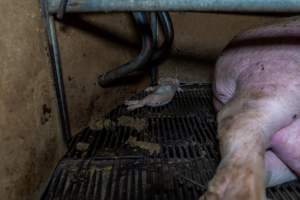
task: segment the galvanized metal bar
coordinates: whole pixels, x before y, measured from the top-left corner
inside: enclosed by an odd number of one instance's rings
[[[217,12],[259,12],[263,13],[268,12],[282,12],[284,13],[291,12],[295,13],[300,11],[300,0],[69,0],[66,11],[69,12],[95,12],[124,11],[194,11]],[[59,10],[60,0],[47,0],[49,5],[49,13],[55,13]]]
[[[55,87],[58,107],[62,134],[62,139],[67,147],[70,143],[71,139],[71,135],[69,118],[67,105],[66,100],[64,87],[63,76],[61,66],[60,54],[59,49],[55,27],[54,17],[52,15],[48,15],[47,4],[46,0],[41,0],[41,6],[43,18],[48,40],[49,51],[51,64],[52,65],[53,79]]]

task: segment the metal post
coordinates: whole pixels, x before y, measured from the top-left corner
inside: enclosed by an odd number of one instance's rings
[[[153,41],[153,45],[156,50],[158,47],[159,40],[158,29],[158,25],[157,14],[155,12],[151,12],[150,16],[151,20],[151,26]],[[158,84],[158,65],[157,67],[156,63],[151,63],[149,64],[150,70],[149,69],[150,79],[150,86],[154,86]]]
[[[217,12],[264,12],[262,13],[271,12],[282,12],[284,13],[291,12],[295,13],[300,11],[300,0],[69,0],[66,10],[68,12],[95,12],[122,11],[189,11]],[[48,0],[49,6],[49,10],[51,13],[55,13],[59,10],[60,0]]]
[[[53,76],[53,78],[55,86],[57,101],[59,111],[61,130],[62,128],[62,134],[63,140],[66,146],[69,146],[71,139],[71,135],[69,119],[67,106],[65,94],[64,89],[63,75],[62,75],[60,55],[59,49],[55,27],[54,17],[48,14],[47,4],[47,0],[41,0],[41,5],[42,13],[44,21],[44,25],[46,30],[48,40],[49,50],[52,68]]]

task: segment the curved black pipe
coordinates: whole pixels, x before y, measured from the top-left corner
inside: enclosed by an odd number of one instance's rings
[[[158,24],[157,13],[155,12],[151,12],[150,16],[151,24],[151,28],[153,40],[153,45],[156,50],[158,47],[159,38],[158,37]],[[157,65],[153,65],[152,67],[151,63],[149,66],[150,86],[154,86],[158,84],[158,67]]]
[[[174,31],[171,18],[168,12],[161,11],[163,12],[155,12],[151,13],[151,26],[153,38],[153,43],[155,50],[154,54],[152,55],[151,59],[148,64],[149,68],[150,78],[150,85],[154,86],[158,84],[158,65],[162,63],[167,57],[167,55],[169,52],[173,43],[174,37]],[[161,26],[164,37],[164,39],[163,43],[159,48],[158,45],[157,24],[157,17],[159,18],[160,26]]]
[[[103,86],[107,86],[111,85],[116,81],[122,78],[129,76],[135,72],[142,73],[144,67],[149,66],[150,73],[151,85],[156,85],[157,83],[158,66],[164,59],[169,52],[173,42],[174,38],[174,31],[171,18],[167,12],[163,11],[155,13],[151,13],[151,19],[150,24],[145,12],[134,12],[133,15],[137,25],[139,26],[143,34],[142,38],[142,50],[138,56],[131,61],[116,68],[98,77],[98,81],[99,85]],[[157,23],[156,18],[157,14],[164,36],[164,40],[163,44],[159,47],[157,47],[158,43],[158,40],[156,27]]]
[[[169,53],[169,49],[170,50],[173,43],[174,37],[174,31],[171,18],[168,12],[162,11],[163,12],[158,12],[158,16],[162,29],[165,39],[163,43],[155,52],[152,57],[151,62],[152,63],[160,62],[163,59],[161,58],[165,58],[166,54]]]
[[[107,86],[111,84],[115,81],[126,76],[130,73],[141,68],[141,67],[145,66],[151,57],[153,53],[154,48],[153,47],[153,42],[152,35],[149,22],[145,13],[143,12],[133,12],[133,16],[137,25],[142,33],[142,49],[138,56],[129,62],[118,67],[98,77],[98,81],[99,85],[103,86]]]
[[[174,37],[174,31],[171,18],[167,12],[162,11],[157,13],[164,36],[164,40],[163,44],[159,47],[158,46],[157,24],[156,20],[156,16],[154,17],[151,12],[151,28],[152,28],[154,44],[156,49],[149,64],[150,68],[150,85],[153,86],[158,84],[158,65],[165,60],[167,56],[166,56],[169,52],[173,43]]]

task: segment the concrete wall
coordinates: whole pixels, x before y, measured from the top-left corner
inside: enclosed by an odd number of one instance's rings
[[[0,198],[12,200],[19,199],[37,199],[42,187],[44,186],[50,174],[64,150],[58,130],[57,115],[56,107],[52,84],[50,77],[48,58],[46,54],[44,36],[40,16],[38,2],[27,0],[17,2],[8,0],[0,0],[0,11],[1,15],[0,20],[0,156],[1,160],[0,171]]]
[[[53,86],[51,79],[50,67],[46,53],[44,37],[37,0],[30,0],[16,1],[1,0],[0,5],[0,62],[0,154],[2,161],[0,167],[0,193],[1,199],[37,199],[45,184],[50,174],[64,150],[58,128],[57,114]],[[146,86],[148,80],[142,80],[130,85],[106,89],[101,88],[95,83],[98,75],[112,68],[129,60],[138,52],[138,45],[135,33],[129,16],[125,14],[116,14],[108,15],[102,14],[80,17],[70,16],[68,22],[71,26],[57,25],[63,61],[63,67],[72,129],[74,134],[88,124],[92,114],[101,115],[137,91]],[[217,15],[182,13],[184,14],[172,14],[175,30],[175,42],[173,51],[168,61],[161,66],[161,74],[165,76],[177,76],[182,80],[209,82],[211,78],[214,60],[227,42],[239,31],[273,19],[266,17]]]

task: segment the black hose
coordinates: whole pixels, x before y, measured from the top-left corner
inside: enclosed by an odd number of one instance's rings
[[[159,46],[158,48],[158,37],[156,32],[154,31],[157,31],[155,25],[151,23],[155,47],[156,49],[149,63],[150,69],[150,85],[153,86],[158,84],[158,65],[165,60],[172,46],[174,38],[174,31],[171,18],[167,12],[161,11],[163,12],[157,12],[160,23],[164,36],[164,41],[160,48]],[[152,15],[151,21],[152,21],[154,17]]]
[[[153,45],[156,50],[158,47],[159,38],[158,37],[158,26],[157,13],[155,12],[151,12],[150,16],[151,24],[151,28],[153,40]],[[150,82],[150,86],[154,86],[158,84],[158,67],[154,62],[152,66],[150,62],[149,66],[150,70],[149,68]]]
[[[166,54],[168,54],[172,46],[174,38],[174,31],[171,18],[168,12],[162,11],[163,12],[158,12],[158,16],[162,29],[165,39],[163,43],[155,52],[152,57],[151,62],[152,64],[153,62],[157,64],[161,62],[164,59],[162,58],[166,58]]]
[[[150,80],[150,85],[153,86],[158,84],[158,66],[167,58],[167,54],[169,53],[173,43],[174,37],[174,31],[171,18],[167,12],[161,11],[163,12],[155,12],[151,13],[151,26],[153,38],[153,43],[155,50],[148,64],[149,68]],[[164,41],[162,45],[158,48],[158,39],[159,41],[157,30],[157,16],[158,16],[164,37]]]
[[[133,12],[133,16],[137,25],[142,33],[142,49],[138,56],[129,62],[118,67],[98,77],[98,81],[99,85],[103,86],[107,86],[111,84],[115,81],[126,76],[130,73],[136,70],[138,70],[142,67],[146,65],[146,64],[150,59],[153,53],[154,48],[153,47],[153,42],[152,35],[149,22],[145,13],[143,12]]]
[[[154,14],[152,12],[150,23],[146,16],[145,12],[134,12],[133,14],[134,18],[142,33],[142,50],[138,56],[131,61],[116,68],[98,77],[98,81],[99,85],[104,86],[109,86],[122,78],[129,76],[135,72],[139,72],[133,74],[141,74],[144,70],[145,66],[149,66],[151,85],[156,85],[157,83],[158,65],[163,62],[170,50],[173,43],[174,37],[174,31],[171,18],[167,12],[161,11]],[[157,15],[164,35],[164,41],[162,45],[158,48],[158,39],[155,24],[157,24],[155,15]]]

